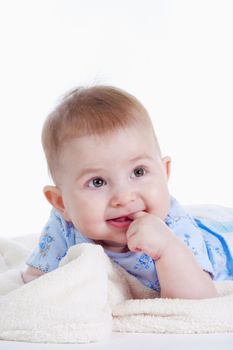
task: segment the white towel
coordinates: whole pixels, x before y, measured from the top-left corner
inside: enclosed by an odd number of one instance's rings
[[[15,241],[3,239],[0,243],[0,309],[0,339],[33,342],[66,343],[83,343],[100,341],[108,338],[112,331],[127,332],[182,333],[200,333],[233,332],[233,281],[227,281],[216,284],[220,296],[217,298],[201,300],[163,299],[158,298],[156,292],[145,287],[133,277],[109,259],[101,246],[92,244],[83,244],[71,247],[67,255],[62,261],[59,268],[27,284],[23,284],[20,272],[23,262],[32,250],[23,245],[23,238],[20,243]]]

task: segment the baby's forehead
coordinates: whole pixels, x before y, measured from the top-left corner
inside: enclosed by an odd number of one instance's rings
[[[161,153],[154,133],[152,129],[144,128],[138,128],[134,127],[132,128],[122,129],[112,132],[101,134],[89,134],[77,137],[72,137],[65,143],[61,152],[62,158],[67,157],[72,158],[77,156],[80,160],[90,159],[94,161],[99,158],[107,159],[111,157],[116,157],[116,162],[119,157],[135,157],[141,154]]]

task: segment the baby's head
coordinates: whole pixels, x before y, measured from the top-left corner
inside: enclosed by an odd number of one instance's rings
[[[124,91],[114,87],[106,86],[96,86],[88,88],[77,88],[66,95],[61,102],[47,118],[43,128],[42,137],[42,143],[45,152],[50,173],[56,184],[56,174],[59,170],[61,153],[63,146],[72,139],[92,135],[103,137],[108,134],[121,130],[129,128],[139,128],[137,129],[147,128],[150,132],[154,133],[151,121],[145,108],[135,97]],[[157,140],[154,134],[154,140],[156,144],[157,151],[160,152]]]
[[[46,186],[44,192],[50,203],[69,221],[86,236],[96,241],[100,241],[110,249],[121,248],[126,244],[125,233],[130,223],[128,215],[143,210],[158,216],[164,220],[169,208],[170,200],[167,185],[170,168],[170,161],[168,157],[162,158],[158,142],[151,121],[145,108],[135,97],[118,88],[107,86],[96,86],[88,88],[79,88],[68,94],[48,117],[45,122],[42,134],[42,141],[48,164],[55,186]]]

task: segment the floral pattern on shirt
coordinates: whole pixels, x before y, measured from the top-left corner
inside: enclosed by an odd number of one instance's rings
[[[53,242],[55,241],[54,237],[53,237],[49,234],[48,233],[44,233],[40,240],[39,245],[40,252],[41,256],[45,257],[48,253],[48,249],[49,250],[52,243]],[[46,228],[49,229],[48,225]]]

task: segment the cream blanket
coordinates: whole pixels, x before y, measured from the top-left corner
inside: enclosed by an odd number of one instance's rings
[[[220,294],[218,298],[202,300],[162,299],[158,298],[155,292],[142,286],[138,281],[112,262],[105,254],[101,246],[89,244],[82,244],[71,248],[58,269],[35,280],[27,285],[22,283],[20,271],[26,258],[31,252],[33,237],[24,237],[21,241],[0,239],[0,339],[35,342],[66,343],[81,343],[94,342],[106,339],[110,336],[112,331],[125,332],[183,333],[200,333],[233,332],[233,281],[224,282],[216,284]]]

